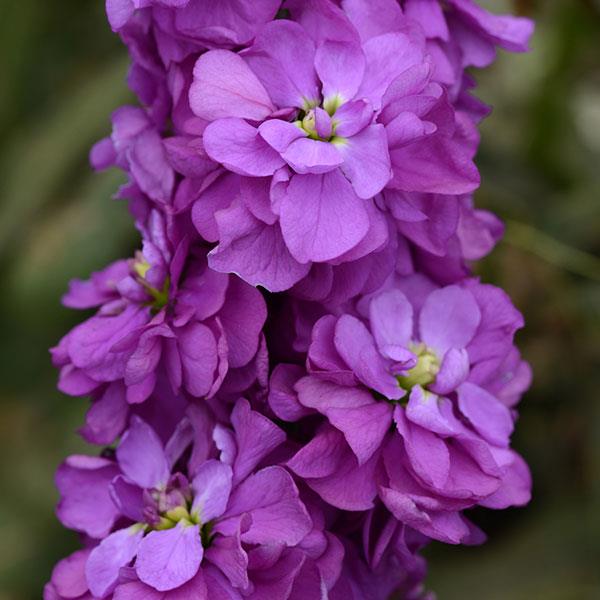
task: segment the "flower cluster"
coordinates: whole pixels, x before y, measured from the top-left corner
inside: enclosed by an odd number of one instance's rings
[[[476,84],[467,69],[490,65],[498,48],[525,52],[533,25],[528,19],[492,15],[471,0],[106,0],[108,20],[129,49],[132,61],[128,81],[141,103],[115,111],[111,136],[94,145],[90,158],[95,169],[118,167],[128,176],[117,197],[126,201],[141,238],[140,250],[83,280],[73,280],[63,302],[70,307],[97,311],[51,349],[61,392],[92,398],[80,435],[102,448],[96,454],[69,456],[57,471],[58,519],[81,535],[82,549],[57,564],[44,591],[44,599],[348,600],[432,597],[424,591],[425,560],[418,553],[431,539],[453,544],[481,544],[485,535],[463,512],[476,506],[499,509],[528,503],[531,484],[527,464],[510,446],[518,401],[530,383],[530,371],[512,341],[523,320],[504,292],[473,277],[470,264],[490,252],[504,231],[495,215],[474,207],[472,195],[480,183],[474,160],[479,141],[478,124],[489,109],[471,93]]]

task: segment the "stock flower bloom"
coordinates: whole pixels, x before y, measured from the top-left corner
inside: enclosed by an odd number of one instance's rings
[[[266,313],[265,303],[260,293],[237,278],[214,272],[207,268],[203,249],[190,249],[185,238],[174,244],[170,241],[163,217],[158,212],[152,212],[142,251],[131,261],[117,261],[87,281],[74,280],[63,302],[73,308],[100,307],[96,315],[74,328],[52,351],[54,363],[61,368],[59,389],[74,395],[88,394],[103,384],[120,381],[124,382],[128,403],[139,403],[147,399],[155,388],[159,372],[164,373],[174,393],[183,390],[195,397],[213,396],[229,371],[247,366],[257,354]]]
[[[463,194],[478,186],[478,174],[472,162],[475,145],[457,130],[455,116],[442,88],[431,81],[432,71],[421,44],[402,32],[390,32],[364,42],[340,9],[329,3],[316,3],[307,18],[303,8],[296,10],[300,23],[280,19],[263,27],[250,47],[239,53],[223,50],[208,51],[197,60],[189,95],[192,112],[209,123],[201,137],[206,155],[243,179],[224,175],[204,191],[195,202],[192,217],[201,234],[214,209],[230,206],[232,188],[240,187],[239,202],[215,215],[221,244],[209,256],[210,264],[220,270],[237,272],[254,284],[260,284],[275,292],[286,289],[305,276],[311,263],[348,264],[384,247],[388,239],[387,224],[376,196],[386,187],[403,192]],[[262,244],[234,244],[241,237],[248,238],[250,228]]]
[[[421,279],[405,284],[405,292],[395,286],[360,300],[357,314],[325,315],[314,326],[307,361],[308,375],[302,376],[300,367],[278,367],[273,375],[270,403],[277,416],[292,421],[317,411],[328,421],[287,464],[330,504],[349,511],[370,509],[378,495],[394,516],[429,537],[452,543],[479,541],[481,535],[460,515],[461,510],[477,504],[497,508],[523,504],[529,500],[530,477],[523,460],[508,446],[514,419],[511,408],[529,383],[529,369],[518,357],[512,343],[513,334],[522,324],[521,317],[501,290],[472,281],[439,289]]]
[[[233,430],[219,426],[211,430],[204,414],[191,411],[189,420],[183,420],[164,447],[154,430],[138,417],[133,417],[130,426],[116,449],[115,459],[83,456],[71,456],[59,469],[56,481],[62,497],[56,513],[64,524],[98,541],[96,545],[72,558],[84,570],[86,583],[93,598],[126,598],[151,597],[157,592],[192,595],[198,598],[213,598],[229,589],[232,597],[266,598],[260,576],[278,578],[284,586],[291,584],[303,565],[302,552],[313,552],[318,538],[321,551],[316,553],[316,565],[322,556],[322,568],[317,578],[319,588],[322,577],[335,579],[336,567],[329,562],[341,560],[341,549],[338,543],[313,529],[313,523],[289,474],[279,466],[256,467],[285,439],[285,434],[265,417],[251,410],[247,401],[239,400],[231,417]],[[221,451],[221,459],[210,458],[214,455],[212,437]],[[192,452],[184,462],[184,451],[191,446]],[[251,572],[257,576],[254,582],[248,578]],[[302,544],[302,549],[295,553],[292,549]],[[311,540],[303,540],[313,531]]]

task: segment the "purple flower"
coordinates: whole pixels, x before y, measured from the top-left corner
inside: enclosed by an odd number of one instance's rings
[[[306,553],[312,546],[306,537],[313,529],[312,521],[289,474],[281,467],[256,468],[285,438],[285,434],[265,417],[251,410],[247,402],[240,399],[231,416],[233,430],[219,426],[210,431],[204,412],[192,411],[164,446],[154,430],[138,417],[133,417],[130,426],[117,447],[115,459],[78,456],[70,457],[58,470],[56,482],[62,497],[56,513],[64,524],[100,542],[88,552],[77,555],[78,568],[83,561],[87,586],[94,597],[105,598],[115,591],[115,598],[137,597],[145,589],[166,592],[173,590],[212,598],[212,586],[221,586],[246,591],[261,584],[249,580],[249,570],[257,570],[258,555],[268,553],[271,567],[277,560],[294,561],[287,550],[301,545]],[[221,451],[221,460],[215,459],[211,434]],[[60,584],[58,575],[53,581],[55,587]]]
[[[310,9],[291,10],[301,23],[281,20],[265,25],[249,48],[238,54],[225,50],[208,51],[197,60],[189,96],[193,112],[210,123],[203,131],[203,147],[208,156],[236,175],[223,175],[201,193],[193,208],[192,220],[203,237],[214,215],[216,222],[207,233],[221,242],[208,258],[215,269],[240,273],[246,280],[274,291],[284,290],[307,275],[310,263],[348,264],[386,246],[389,231],[377,196],[385,187],[403,192],[459,194],[471,191],[478,185],[478,174],[472,162],[476,142],[458,132],[454,114],[443,89],[432,81],[432,70],[421,43],[400,31],[376,36],[362,44],[356,31],[340,10],[322,1]],[[386,204],[394,204],[394,195],[390,195]],[[322,15],[324,26],[314,24]],[[239,199],[231,204],[232,191]]]
[[[529,383],[529,369],[519,358],[512,341],[515,330],[522,326],[522,318],[501,290],[470,280],[440,289],[420,278],[407,278],[400,289],[395,285],[358,302],[358,313],[323,316],[314,326],[307,361],[307,377],[296,367],[282,365],[273,372],[269,402],[275,413],[283,419],[296,420],[315,411],[325,416],[328,423],[287,464],[331,505],[348,510],[370,509],[377,495],[398,519],[430,537],[453,543],[480,540],[480,536],[459,512],[476,504],[497,508],[527,503],[530,491],[530,477],[523,460],[508,446],[515,416],[511,409]]]
[[[154,391],[159,373],[164,373],[176,395],[180,389],[196,397],[212,396],[217,392],[229,370],[246,368],[256,356],[266,315],[265,304],[259,292],[235,277],[214,272],[207,268],[202,248],[189,249],[185,238],[173,245],[160,213],[152,212],[142,251],[132,261],[117,261],[88,281],[73,281],[64,301],[67,306],[78,308],[100,307],[96,315],[74,328],[52,351],[54,363],[61,368],[59,388],[64,392],[75,395],[88,394],[104,384],[124,382],[128,403],[142,403]]]

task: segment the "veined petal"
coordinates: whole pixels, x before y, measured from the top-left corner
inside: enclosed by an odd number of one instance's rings
[[[296,175],[292,178],[282,199],[280,221],[283,237],[292,255],[301,263],[312,261],[320,262],[335,258],[345,253],[359,243],[366,234],[369,228],[368,216],[362,202],[339,170],[320,175]]]
[[[222,118],[235,117],[259,121],[264,119],[276,110],[265,88],[250,68],[239,55],[227,50],[212,50],[200,56],[194,67],[193,81],[189,93],[190,106],[197,116],[211,121]]]

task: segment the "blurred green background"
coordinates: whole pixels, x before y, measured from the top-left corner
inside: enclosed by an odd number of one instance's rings
[[[531,55],[501,55],[494,67],[478,75],[481,97],[497,108],[482,127],[483,141],[478,161],[484,182],[477,196],[478,205],[495,210],[508,224],[506,239],[478,268],[483,278],[506,288],[527,318],[527,329],[519,334],[519,344],[535,371],[534,387],[524,399],[514,444],[530,463],[535,480],[534,499],[528,508],[501,512],[475,511],[471,517],[490,534],[490,542],[479,548],[430,547],[430,586],[442,600],[600,600],[600,193],[600,2],[592,0],[523,0],[511,3],[491,0],[483,3],[497,10],[519,10],[539,21]],[[93,142],[109,132],[109,112],[130,99],[124,80],[127,67],[126,52],[106,24],[101,0],[21,0],[0,5],[0,303],[0,600],[37,600],[54,563],[77,546],[76,535],[62,529],[52,514],[57,495],[53,486],[53,470],[65,455],[84,449],[76,433],[87,403],[55,393],[55,375],[46,350],[82,317],[61,307],[58,299],[72,276],[85,276],[114,258],[130,254],[136,238],[123,205],[110,199],[123,177],[115,172],[92,174],[86,156]]]

